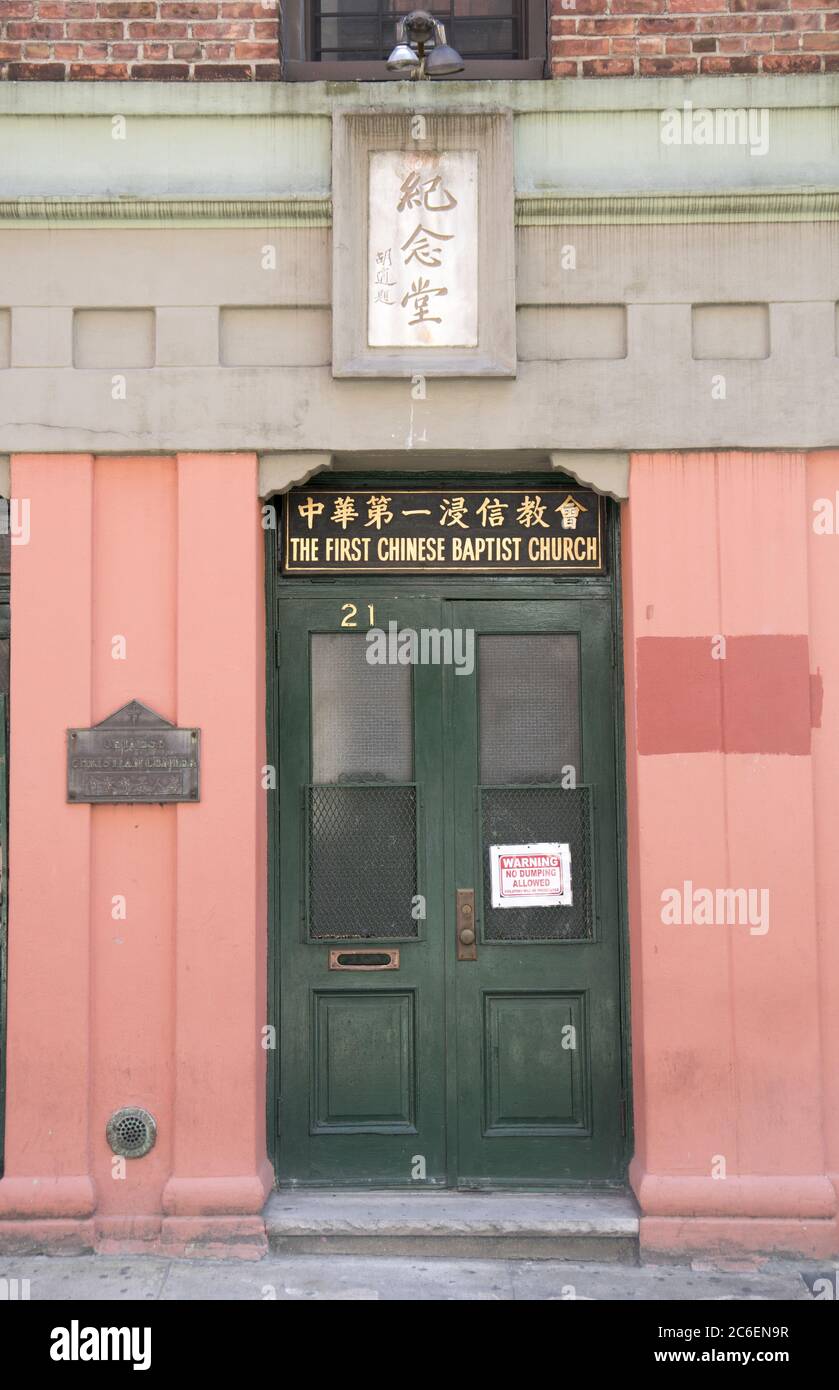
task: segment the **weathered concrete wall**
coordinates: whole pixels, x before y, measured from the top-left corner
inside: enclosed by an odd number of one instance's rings
[[[407,381],[334,381],[330,367],[331,221],[330,119],[334,108],[358,109],[371,99],[408,119],[417,95],[397,87],[297,85],[289,88],[218,90],[133,87],[114,93],[97,88],[0,91],[0,450],[140,451],[197,449],[410,452],[714,447],[827,448],[839,437],[837,168],[839,79],[596,85],[538,83],[462,84],[421,94],[429,113],[506,102],[514,109],[519,363],[515,382],[436,381],[418,404]],[[662,142],[661,111],[687,102],[716,111],[741,100],[763,113],[758,155],[750,144],[670,145]]]
[[[173,87],[166,84],[61,86],[18,84],[0,85],[0,196],[143,197],[149,196],[226,198],[328,193],[331,184],[330,149],[332,112],[337,109],[376,109],[407,112],[489,108],[511,109],[515,118],[517,191],[594,192],[836,187],[838,76],[825,77],[656,79],[648,82],[485,82],[446,84],[307,83],[260,86]],[[698,111],[753,109],[752,143],[667,143],[662,138],[662,111],[683,111],[685,101]]]

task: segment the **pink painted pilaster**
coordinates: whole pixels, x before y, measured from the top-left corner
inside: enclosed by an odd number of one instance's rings
[[[12,546],[10,949],[6,1176],[0,1184],[0,1248],[142,1250],[258,1255],[266,1246],[261,1210],[272,1180],[265,1147],[265,1053],[260,1044],[266,1013],[266,809],[260,774],[265,758],[265,630],[262,537],[254,455],[181,458],[17,457],[13,462],[13,495],[30,503],[30,543]],[[202,801],[180,806],[67,804],[65,729],[94,723],[135,697],[176,722],[202,728]],[[142,1159],[116,1166],[104,1134],[112,1110],[133,1103],[149,1108],[158,1122],[157,1146]]]
[[[810,711],[808,544],[810,539],[804,456],[722,454],[634,456],[624,555],[630,859],[630,917],[637,1150],[630,1174],[643,1211],[642,1244],[647,1251],[782,1250],[821,1255],[837,1250],[836,1197],[827,1175],[821,1103],[821,1049]],[[768,930],[721,922],[673,925],[662,920],[663,892],[694,889],[750,889],[768,894]]]
[[[836,618],[839,595],[839,450],[818,452],[808,457],[809,580],[813,690],[813,764],[817,893],[816,900],[824,1124],[828,1171],[839,1196],[839,962],[839,855],[837,851],[837,829],[839,822],[839,625]]]
[[[259,1215],[273,1179],[265,1144],[265,1060],[260,1033],[266,1021],[266,809],[260,774],[265,761],[265,629],[262,532],[257,492],[257,458],[247,455],[181,455],[178,459],[177,722],[202,726],[202,798],[200,804],[177,807],[177,938],[175,968],[175,1088],[174,1169],[164,1194],[164,1238],[173,1250],[238,1240],[242,1253],[264,1249],[264,1227]]]
[[[162,1191],[171,1169],[174,1029],[172,1002],[175,938],[175,806],[104,805],[93,807],[91,906],[94,1065],[92,1069],[92,1153],[99,1197],[96,1224],[98,1249],[148,1249],[160,1236]],[[169,720],[175,720],[176,624],[175,620],[177,488],[175,459],[162,457],[124,458],[98,457],[94,466],[93,719],[99,721],[135,697]],[[116,1163],[104,1135],[109,1115],[124,1105],[141,1105],[153,1114],[158,1124],[158,1143],[143,1160]]]
[[[12,545],[11,603],[16,617],[12,626],[11,671],[9,981],[5,1176],[0,1184],[0,1219],[13,1243],[18,1219],[20,1243],[25,1247],[36,1216],[54,1244],[74,1249],[92,1244],[91,1215],[96,1204],[90,1153],[91,989],[90,910],[91,808],[66,804],[66,727],[91,722],[91,645],[93,460],[88,456],[17,455],[12,460],[12,496],[29,506],[29,543]]]

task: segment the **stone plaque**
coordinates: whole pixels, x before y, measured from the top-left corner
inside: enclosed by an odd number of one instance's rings
[[[333,377],[513,377],[516,373],[513,129],[510,109],[450,110],[436,102],[443,89],[427,86],[434,109],[336,109],[333,113],[332,170],[333,223],[332,244]],[[414,431],[411,395],[401,405],[387,397],[393,439]]]
[[[369,168],[368,281],[368,344],[374,347],[476,347],[478,342],[478,274],[477,151],[428,152],[387,150],[370,153]]]
[[[200,730],[196,728],[179,728],[135,699],[92,727],[67,730],[67,801],[90,803],[144,803],[197,802],[200,795]]]

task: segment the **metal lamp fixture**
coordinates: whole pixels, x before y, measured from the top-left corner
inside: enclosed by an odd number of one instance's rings
[[[426,11],[419,10],[411,12],[399,21],[397,28],[397,43],[390,55],[387,64],[388,70],[404,72],[413,79],[447,76],[464,70],[464,61],[460,54],[446,42],[445,27]]]

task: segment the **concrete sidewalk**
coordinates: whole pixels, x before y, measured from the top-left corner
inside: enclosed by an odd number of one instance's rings
[[[612,1300],[627,1301],[784,1300],[813,1301],[810,1286],[816,1278],[831,1278],[836,1296],[835,1262],[770,1261],[758,1269],[725,1269],[704,1265],[628,1265],[545,1261],[461,1260],[343,1256],[268,1256],[260,1262],[167,1259],[150,1256],[90,1256],[0,1256],[0,1280],[28,1280],[31,1301],[68,1300],[256,1300],[300,1301],[345,1300]]]

